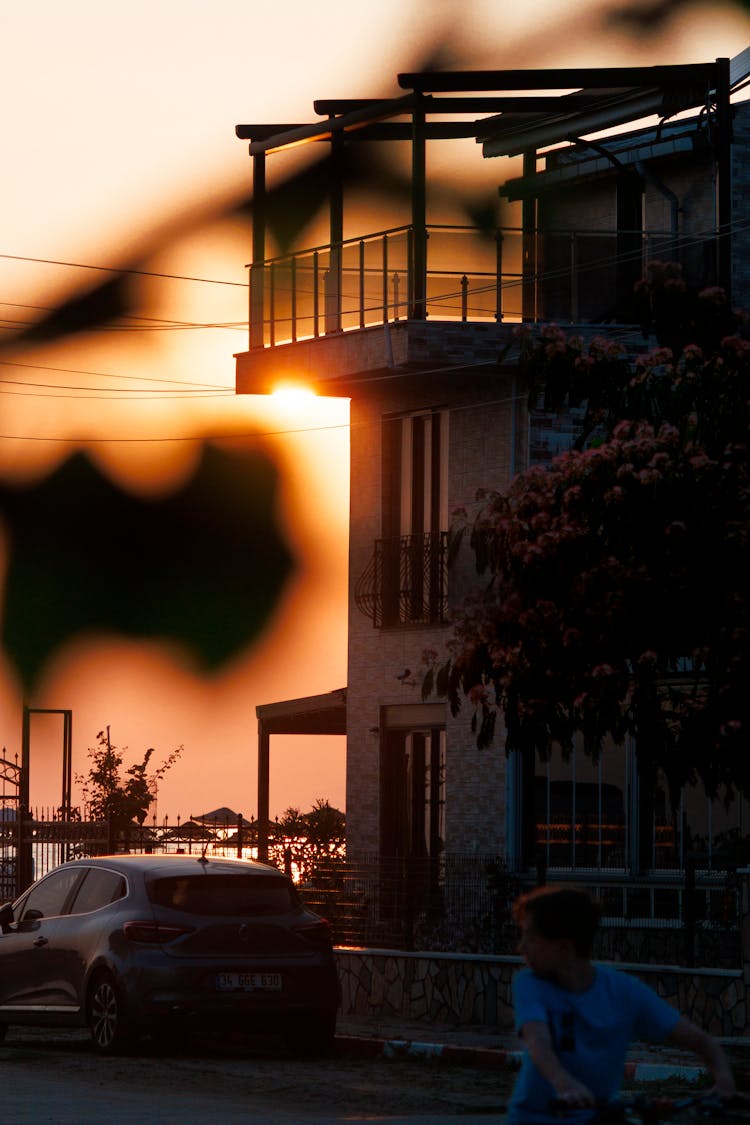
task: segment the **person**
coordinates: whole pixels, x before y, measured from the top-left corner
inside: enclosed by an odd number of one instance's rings
[[[728,1060],[719,1042],[674,1008],[636,977],[591,961],[591,951],[600,916],[596,904],[585,891],[566,886],[543,886],[518,898],[512,914],[521,931],[518,950],[527,964],[513,979],[513,997],[516,1028],[527,1047],[508,1110],[507,1125],[547,1125],[561,1119],[555,1103],[562,1104],[567,1125],[582,1125],[596,1120],[596,1104],[615,1099],[620,1091],[627,1051],[633,1039],[666,1042],[695,1054],[702,1060],[714,1079],[714,1095],[729,1101],[737,1089]]]

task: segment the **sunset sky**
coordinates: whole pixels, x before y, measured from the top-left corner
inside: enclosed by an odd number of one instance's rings
[[[531,0],[523,5],[482,0],[133,0],[123,7],[98,0],[0,0],[3,175],[0,179],[0,361],[0,476],[15,479],[45,475],[75,448],[84,448],[115,480],[136,490],[164,490],[190,472],[201,438],[237,437],[267,450],[277,460],[282,481],[280,517],[298,567],[263,637],[210,678],[167,644],[142,644],[110,637],[84,638],[56,654],[29,703],[37,708],[72,708],[74,771],[86,771],[86,750],[106,725],[131,762],[154,745],[158,760],[183,743],[184,756],[161,783],[157,816],[200,813],[220,805],[256,814],[256,705],[332,690],[346,683],[346,531],[348,511],[348,402],[234,397],[234,353],[247,347],[246,265],[251,255],[250,228],[228,213],[251,183],[247,145],[233,135],[236,123],[311,120],[314,98],[394,95],[398,71],[418,69],[438,49],[455,69],[707,61],[736,54],[750,43],[750,20],[732,5],[693,5],[645,41],[622,24],[613,25],[601,0],[578,0],[573,29],[564,0]],[[17,331],[67,296],[105,278],[102,268],[134,264],[148,275],[134,275],[140,316],[67,343],[13,349]],[[344,745],[341,739],[287,739],[272,743],[271,814],[324,797],[344,808]],[[32,726],[32,803],[59,804],[59,719],[37,715]],[[11,759],[20,751],[22,694],[12,666],[0,664],[0,744]],[[448,179],[456,175],[449,158],[438,172]]]

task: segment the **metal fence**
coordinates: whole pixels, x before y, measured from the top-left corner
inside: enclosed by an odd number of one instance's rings
[[[614,876],[595,871],[530,873],[522,877],[509,872],[500,857],[444,855],[434,859],[391,860],[375,857],[352,858],[319,866],[301,888],[306,901],[330,920],[337,945],[497,954],[515,953],[518,935],[510,913],[516,895],[540,883],[569,882],[587,889],[601,906],[602,920],[594,955],[603,960],[736,967],[741,963],[740,922],[740,881],[735,869],[702,869],[698,857],[684,871]]]
[[[586,888],[601,905],[602,920],[594,955],[605,960],[737,968],[741,963],[741,879],[735,867],[715,856],[710,869],[701,854],[689,854],[684,870],[636,874],[597,870],[538,870],[521,876],[510,872],[498,855],[441,854],[435,858],[385,858],[371,855],[343,856],[310,847],[303,863],[294,860],[302,845],[280,837],[270,842],[270,861],[293,874],[305,902],[328,919],[337,946],[497,954],[515,953],[517,933],[510,911],[517,895],[539,883],[573,883]],[[0,820],[0,901],[10,900],[28,884],[67,859],[116,851],[179,853],[257,858],[255,824],[245,821],[201,823],[196,819],[138,826],[116,831],[106,822],[62,819],[36,814]]]

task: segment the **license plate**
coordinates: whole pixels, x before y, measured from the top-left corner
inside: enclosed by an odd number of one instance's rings
[[[273,991],[281,991],[282,985],[281,973],[266,973],[254,972],[252,973],[226,973],[218,974],[216,978],[216,990],[221,991],[237,991],[250,992],[258,990]]]

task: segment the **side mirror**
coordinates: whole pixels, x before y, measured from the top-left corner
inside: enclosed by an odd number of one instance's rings
[[[12,904],[8,902],[0,907],[0,929],[4,933],[9,932],[10,927],[14,920]]]

